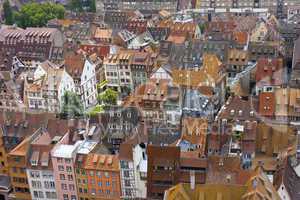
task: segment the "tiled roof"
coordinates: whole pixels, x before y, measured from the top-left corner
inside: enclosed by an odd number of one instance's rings
[[[65,66],[66,70],[73,78],[76,77],[76,78],[81,77],[82,72],[83,72],[85,61],[86,61],[83,55],[69,55],[69,56],[65,58]]]
[[[172,76],[175,84],[179,85],[180,86],[192,87],[209,86],[214,87],[215,85],[219,80],[222,76],[220,73],[222,69],[222,64],[216,55],[210,54],[205,54],[203,57],[203,65],[200,69],[199,71],[187,70],[183,70],[173,69],[172,72]]]
[[[246,32],[234,32],[233,35],[235,42],[240,45],[246,45],[248,41],[248,33]]]
[[[168,38],[167,41],[171,42],[175,44],[183,44],[186,40],[186,36],[183,36],[171,34]]]
[[[87,155],[85,162],[84,168],[87,169],[101,170],[110,171],[118,171],[119,169],[119,161],[118,156],[114,155],[110,155],[100,154],[91,153]]]
[[[277,86],[283,84],[284,81],[283,61],[281,58],[273,59],[261,58],[257,61],[256,74],[256,78],[257,86],[263,86],[268,85],[272,86],[273,85]]]
[[[275,115],[278,116],[287,116],[285,117],[299,116],[300,114],[300,89],[292,88],[279,88],[275,89],[276,104],[276,108]],[[288,107],[286,106],[289,105]]]
[[[246,192],[241,199],[244,200],[252,200],[263,199],[261,198],[268,200],[279,200],[281,199],[278,194],[277,192],[268,178],[266,174],[264,174],[264,173],[260,167],[257,167],[254,173],[251,178],[250,178],[246,184],[247,188],[247,190]]]
[[[95,32],[94,37],[96,39],[108,39],[112,38],[112,29],[106,29],[100,28],[98,27]]]
[[[217,184],[207,184],[201,185],[196,184],[195,189],[191,189],[190,184],[185,184],[181,183],[174,186],[172,187],[166,191],[165,198],[167,200],[192,200],[190,199],[197,200],[220,200],[218,199],[226,200],[241,199],[242,195],[245,193],[246,187],[244,186],[231,185]]]
[[[227,103],[223,106],[218,115],[218,118],[221,119],[249,120],[250,121],[256,120],[256,118],[255,113],[257,109],[257,100],[253,98],[247,99],[242,99],[244,98],[237,96],[235,96],[228,99]]]
[[[258,111],[260,115],[270,117],[274,116],[275,112],[275,94],[272,92],[263,92],[259,94],[259,109]]]

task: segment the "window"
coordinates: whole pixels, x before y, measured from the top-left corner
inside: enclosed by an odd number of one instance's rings
[[[101,187],[102,187],[102,182],[100,182],[102,181],[98,182],[98,186]]]
[[[76,196],[75,195],[71,195],[71,200],[76,200]]]
[[[97,171],[96,174],[100,179],[101,177],[101,172],[99,171]]]
[[[66,157],[65,162],[69,164],[70,162],[71,164],[71,159],[67,158]]]
[[[67,173],[68,172],[72,172],[72,167],[68,166],[66,168]]]
[[[72,175],[68,175],[68,179],[69,181],[73,181],[73,176]]]
[[[106,181],[106,186],[110,186],[110,182],[108,181]]]
[[[39,181],[32,181],[31,183],[33,188],[41,188],[42,186],[41,182]]]
[[[65,183],[61,184],[62,191],[63,190],[67,190],[67,184],[63,184]]]
[[[64,171],[64,167],[62,165],[58,165],[58,170],[60,171]]]
[[[106,190],[106,194],[109,195],[110,194],[110,190]]]
[[[75,188],[74,184],[69,184],[69,189],[70,191],[74,191],[75,189]]]
[[[91,190],[92,195],[95,195],[96,194],[96,190],[97,189],[93,188]]]
[[[69,200],[68,195],[69,194],[63,194],[63,199],[65,200]]]
[[[94,176],[94,171],[91,171],[89,172],[90,176]]]
[[[129,171],[124,171],[124,177],[128,178],[130,175],[129,176]]]
[[[60,180],[65,180],[65,175],[64,174],[60,174]]]

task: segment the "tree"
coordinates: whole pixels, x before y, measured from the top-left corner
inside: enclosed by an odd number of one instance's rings
[[[52,19],[59,18],[57,19],[62,19],[64,18],[65,10],[63,6],[58,4],[48,3],[40,3],[42,4],[36,3],[28,3],[24,5],[23,5],[18,13],[17,11],[15,17],[18,26],[25,28],[28,27],[39,27],[46,26],[47,22]]]
[[[95,14],[96,10],[96,4],[95,0],[90,0],[89,2],[89,6],[90,12],[94,12]]]
[[[9,0],[6,0],[3,4],[3,10],[5,22],[6,25],[10,25],[14,24],[14,17],[12,9],[10,5],[10,4]]]
[[[69,4],[69,9],[75,12],[82,12],[83,10],[83,6],[81,0],[71,0]]]
[[[79,96],[73,92],[72,92],[66,91],[68,92],[65,92],[62,98],[62,106],[60,116],[64,119],[69,119],[80,118],[84,116],[84,110],[83,105]]]
[[[105,104],[112,105],[116,105],[117,103],[118,92],[115,91],[109,88],[108,89],[103,92],[103,93],[98,96],[98,101],[103,103]]]

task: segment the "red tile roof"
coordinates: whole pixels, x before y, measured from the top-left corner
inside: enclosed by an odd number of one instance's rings
[[[259,109],[258,111],[260,115],[269,117],[274,116],[275,110],[275,94],[272,92],[261,92],[259,96]]]
[[[265,58],[260,58],[257,62],[256,78],[257,86],[274,85],[279,85],[283,84],[283,60],[280,58],[269,59]]]

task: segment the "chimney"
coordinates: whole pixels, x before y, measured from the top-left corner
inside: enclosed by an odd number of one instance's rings
[[[190,184],[191,190],[194,190],[195,188],[195,171],[193,170],[191,171],[190,172]]]

